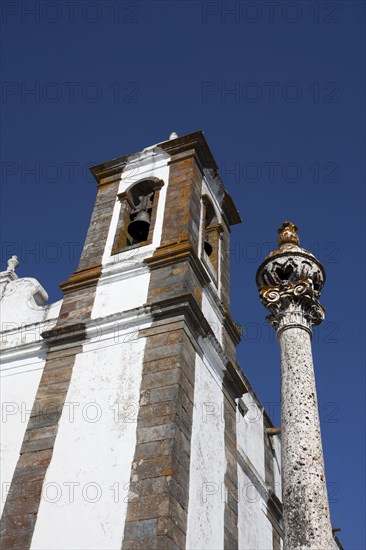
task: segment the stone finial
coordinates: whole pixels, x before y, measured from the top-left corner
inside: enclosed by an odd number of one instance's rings
[[[19,265],[19,261],[16,255],[13,255],[7,262],[7,264],[8,266],[6,271],[9,272],[15,272],[15,270]]]
[[[300,240],[297,234],[298,226],[290,221],[285,221],[279,229],[277,230],[279,234],[278,241],[280,247],[285,244],[293,244],[299,246]]]
[[[5,290],[7,286],[11,281],[15,281],[18,277],[14,270],[18,267],[19,263],[17,256],[13,255],[7,262],[7,269],[0,272],[0,299],[2,299],[4,295]]]
[[[176,132],[172,132],[169,137],[170,141],[171,140],[178,138],[178,134]]]

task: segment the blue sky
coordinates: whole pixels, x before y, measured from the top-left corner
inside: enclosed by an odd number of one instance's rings
[[[362,1],[226,2],[153,2],[81,1],[57,2],[2,2],[2,111],[2,270],[9,255],[16,253],[21,260],[18,275],[37,277],[54,301],[62,296],[58,284],[74,272],[85,236],[97,190],[86,167],[137,150],[166,139],[173,130],[182,135],[202,128],[219,166],[224,181],[245,222],[233,228],[231,249],[233,317],[248,330],[238,350],[239,361],[276,423],[279,418],[279,351],[272,331],[265,323],[266,310],[260,304],[255,283],[255,270],[276,241],[277,229],[287,218],[298,224],[302,245],[316,254],[328,273],[321,301],[327,308],[326,320],[314,334],[314,357],[333,526],[343,528],[340,537],[347,550],[365,549],[364,521],[365,456],[364,273],[364,163],[365,138],[364,79],[365,57],[364,41],[365,5]]]

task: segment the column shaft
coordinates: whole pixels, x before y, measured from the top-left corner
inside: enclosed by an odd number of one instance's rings
[[[279,332],[279,340],[281,355],[281,416],[282,438],[282,481],[285,540],[285,550],[332,550],[333,542],[328,503],[317,400],[310,335],[308,331],[299,327],[291,327]]]

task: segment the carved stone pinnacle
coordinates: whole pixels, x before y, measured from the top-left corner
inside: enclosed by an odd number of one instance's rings
[[[283,329],[287,326],[294,326],[301,327],[311,332],[312,325],[319,325],[324,318],[325,309],[318,301],[325,279],[325,271],[314,255],[299,246],[300,241],[296,232],[298,228],[294,223],[287,221],[278,229],[279,237],[279,248],[270,253],[259,268],[257,274],[257,283],[262,303],[269,310],[271,314],[267,319],[277,331]]]

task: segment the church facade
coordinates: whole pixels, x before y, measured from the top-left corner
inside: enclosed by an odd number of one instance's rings
[[[240,333],[230,314],[230,227],[242,221],[219,176],[216,165],[202,132],[179,137],[172,135],[170,140],[91,168],[99,188],[79,266],[69,279],[61,284],[63,299],[49,306],[47,294],[39,282],[31,278],[17,278],[15,257],[8,262],[8,269],[0,274],[3,360],[1,369],[2,411],[2,548],[40,549],[215,549],[280,550],[283,546],[281,487],[281,435],[266,413],[235,357]]]

